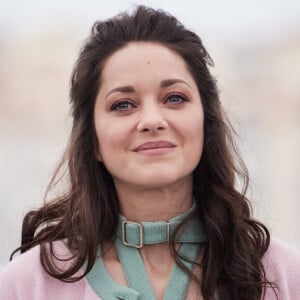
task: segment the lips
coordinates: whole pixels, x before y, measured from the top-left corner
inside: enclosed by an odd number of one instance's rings
[[[137,152],[149,150],[160,149],[169,148],[173,148],[176,146],[172,143],[167,141],[153,141],[155,142],[150,142],[144,143],[135,148],[134,151]]]

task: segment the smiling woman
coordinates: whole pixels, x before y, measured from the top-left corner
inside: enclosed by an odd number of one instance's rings
[[[249,202],[245,195],[248,182],[247,170],[238,154],[218,96],[216,82],[209,72],[212,61],[198,36],[184,27],[179,21],[165,12],[139,6],[131,15],[124,13],[106,21],[96,22],[80,54],[72,75],[71,98],[73,125],[69,143],[64,157],[48,188],[64,183],[62,173],[68,179],[64,192],[39,209],[28,213],[24,219],[20,249],[22,254],[7,265],[0,278],[0,299],[87,299],[91,300],[132,299],[152,300],[157,299],[175,300],[188,299],[223,299],[246,300],[277,299],[292,300],[300,298],[299,282],[300,255],[277,241],[270,241],[270,234],[266,227],[251,217]],[[243,191],[236,190],[237,180],[244,183]]]
[[[191,204],[192,173],[200,159],[203,147],[204,119],[200,96],[196,84],[183,59],[175,52],[160,44],[149,42],[132,42],[114,53],[107,59],[102,72],[101,87],[97,96],[94,113],[94,119],[98,145],[99,158],[112,176],[121,206],[125,208],[129,202],[135,203],[137,198],[139,205],[143,202],[143,217],[149,207],[154,207],[161,198],[144,192],[144,189],[155,189],[156,193],[167,185],[169,189],[180,184],[182,189],[190,190],[189,197],[190,201],[181,204],[187,209]],[[161,220],[161,216],[152,214],[147,219]],[[131,195],[133,190],[135,194],[138,188],[142,195]],[[143,221],[136,216],[137,221]]]

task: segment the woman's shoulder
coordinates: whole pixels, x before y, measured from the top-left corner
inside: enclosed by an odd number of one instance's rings
[[[99,299],[88,286],[85,278],[71,284],[63,282],[49,275],[42,266],[40,258],[41,246],[37,246],[14,258],[8,265],[6,265],[0,274],[0,299],[12,300],[23,299],[21,300],[54,299],[58,300],[61,299]],[[70,252],[62,241],[53,243],[53,247],[54,253],[60,269],[64,269],[70,261],[63,260],[70,257]]]
[[[38,272],[41,267],[40,258],[39,260],[40,254],[40,247],[39,245],[34,247],[22,254],[17,256],[10,262],[4,267],[0,274],[1,281],[4,278],[16,278],[20,276],[24,276],[26,279],[26,277],[34,272]]]
[[[272,239],[269,247],[262,260],[265,270],[267,279],[278,286],[278,293],[279,299],[283,299],[287,300],[292,299],[300,299],[300,252],[295,249],[276,239]],[[270,292],[267,288],[267,295],[270,295],[264,299],[273,299]]]
[[[24,253],[17,256],[10,262],[7,264],[1,272],[1,279],[3,276],[8,277],[14,277],[12,278],[21,277],[29,277],[33,274],[45,273],[41,263],[40,257],[41,247],[39,244]],[[66,246],[65,246],[63,241],[53,242],[53,250],[55,255],[58,259],[57,261],[63,260],[63,258],[67,256],[70,252],[68,251]],[[49,245],[46,246],[49,248]]]
[[[23,254],[16,257],[9,263],[3,269],[0,274],[0,299],[19,299],[21,294],[23,294],[24,299],[29,299],[30,294],[26,295],[29,290],[33,288],[35,284],[36,280],[40,281],[43,274],[41,265],[39,257],[40,251],[40,246],[36,246]],[[36,278],[33,282],[33,275]]]
[[[274,263],[278,266],[285,268],[294,269],[300,266],[300,252],[281,241],[276,239],[271,239],[269,247],[263,259],[263,262],[268,266],[270,266],[274,264]],[[300,267],[299,269],[300,272]]]

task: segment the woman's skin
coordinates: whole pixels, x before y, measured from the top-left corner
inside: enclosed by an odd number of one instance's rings
[[[121,212],[127,219],[138,222],[147,221],[166,221],[190,208],[192,204],[192,174],[202,155],[204,132],[204,117],[199,92],[195,82],[184,61],[177,53],[158,43],[144,42],[132,42],[117,51],[107,59],[104,65],[94,111],[94,120],[98,143],[98,159],[103,162],[113,178],[119,201]],[[167,244],[143,245],[140,252],[155,293],[157,299],[162,299],[174,262]],[[108,244],[104,248],[104,262],[113,278],[121,284],[127,285],[115,249]],[[195,299],[195,283],[192,283],[187,298]]]

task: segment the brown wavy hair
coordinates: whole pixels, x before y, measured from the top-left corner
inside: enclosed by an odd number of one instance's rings
[[[105,241],[111,241],[115,238],[119,212],[119,206],[112,178],[102,163],[97,161],[96,156],[98,145],[94,126],[93,113],[96,96],[101,86],[101,73],[105,62],[110,55],[130,42],[139,41],[147,41],[161,44],[177,52],[185,61],[198,87],[204,112],[204,147],[202,157],[193,174],[193,193],[197,207],[196,216],[203,222],[207,232],[208,239],[201,264],[202,272],[200,284],[204,299],[212,299],[217,289],[221,299],[235,299],[260,300],[267,285],[274,286],[267,281],[261,259],[268,248],[270,240],[269,232],[265,226],[251,217],[250,204],[245,195],[248,185],[248,174],[236,148],[232,136],[233,131],[222,109],[215,80],[212,76],[209,69],[213,62],[198,35],[187,29],[174,17],[164,11],[138,6],[131,14],[123,13],[105,21],[96,22],[81,51],[72,74],[70,95],[73,124],[69,143],[62,160],[56,170],[47,190],[52,191],[58,185],[63,191],[39,209],[28,212],[23,221],[21,246],[15,251],[24,252],[36,245],[41,245],[41,262],[47,273],[54,277],[63,281],[78,281],[89,272],[95,262],[98,247]],[[65,270],[58,269],[53,259],[52,242],[65,239],[72,254],[72,264]],[[176,261],[180,264],[181,259],[175,249],[174,236],[171,249]],[[86,260],[88,265],[81,277],[73,277],[82,267]],[[244,183],[241,192],[236,188],[237,184]]]

